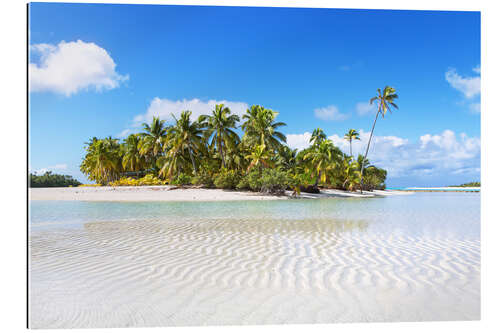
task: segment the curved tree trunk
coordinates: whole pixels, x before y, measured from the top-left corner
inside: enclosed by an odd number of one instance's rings
[[[363,174],[365,161],[368,153],[372,137],[377,120],[378,116],[380,112],[380,104],[373,124],[370,135],[366,150],[361,165],[361,193],[363,193]]]

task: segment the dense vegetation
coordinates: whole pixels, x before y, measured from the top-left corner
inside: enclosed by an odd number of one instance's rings
[[[100,139],[95,137],[85,144],[86,154],[80,167],[81,171],[90,179],[100,184],[116,186],[121,185],[152,185],[169,184],[184,185],[189,184],[227,189],[244,189],[272,193],[282,193],[287,189],[298,191],[323,187],[350,190],[368,190],[385,188],[386,171],[371,165],[365,154],[355,157],[344,153],[329,140],[322,129],[318,128],[313,131],[309,147],[300,151],[286,146],[286,136],[279,130],[287,124],[277,121],[278,113],[259,105],[253,105],[241,118],[224,105],[219,103],[209,115],[204,115],[192,120],[190,111],[183,111],[178,119],[174,117],[173,125],[167,125],[164,120],[154,117],[150,124],[144,123],[142,132],[130,135],[122,141],[111,137]],[[344,138],[352,144],[352,140],[359,140],[359,134],[354,130],[349,130]],[[378,113],[386,114],[384,94]],[[240,128],[242,135],[237,135]]]
[[[456,185],[452,187],[480,187],[481,185],[481,183],[479,182],[470,182],[468,183],[462,184],[460,185]]]
[[[38,175],[30,173],[29,176],[29,187],[60,187],[77,186],[82,184],[71,176],[67,175],[54,174],[50,171],[46,171],[43,175]]]

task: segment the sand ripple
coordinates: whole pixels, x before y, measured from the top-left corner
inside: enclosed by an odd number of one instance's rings
[[[44,230],[31,232],[31,323],[33,328],[63,328],[192,325],[312,323],[377,321],[459,320],[480,319],[480,240],[446,238],[425,238],[365,233],[368,224],[363,221],[333,220],[200,220],[194,219],[187,221],[132,221],[87,223],[82,230]]]

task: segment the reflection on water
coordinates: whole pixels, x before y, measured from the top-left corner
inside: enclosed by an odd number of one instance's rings
[[[437,236],[457,238],[480,239],[480,193],[417,193],[412,195],[370,199],[348,198],[340,198],[313,200],[282,200],[260,201],[218,202],[92,202],[70,201],[34,201],[30,203],[31,232],[57,228],[81,228],[87,222],[167,221],[171,223],[196,223],[207,228],[213,228],[210,223],[225,221],[221,226],[226,230],[241,231],[256,231],[269,232],[273,227],[280,232],[293,228],[307,228],[311,231],[316,229],[324,231],[349,229],[349,223],[361,226],[362,231],[377,236],[390,234],[420,236]]]

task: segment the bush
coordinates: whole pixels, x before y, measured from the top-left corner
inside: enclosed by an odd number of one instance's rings
[[[113,181],[108,184],[111,186],[142,186],[149,185],[147,186],[156,185],[163,185],[167,184],[167,181],[162,180],[151,174],[149,174],[141,178],[137,179],[130,177],[126,177],[118,179],[120,180]]]
[[[240,180],[237,186],[238,189],[248,189],[259,192],[274,194],[284,194],[285,190],[289,187],[294,188],[297,182],[287,172],[275,169],[265,169],[261,172],[256,170],[252,171]]]
[[[176,185],[187,185],[191,184],[192,177],[186,174],[182,173],[179,174],[179,175],[172,180],[171,184]]]
[[[201,171],[199,174],[194,177],[193,176],[192,183],[195,185],[199,185],[207,188],[211,188],[214,187],[214,181],[211,175],[209,174],[205,171]]]
[[[261,192],[273,194],[277,194],[282,195],[285,191],[293,182],[290,176],[286,172],[275,169],[265,169],[262,174],[262,179]]]
[[[239,183],[241,179],[241,178],[240,174],[236,171],[234,170],[230,170],[222,169],[220,173],[216,175],[215,180],[214,178],[214,183],[217,188],[224,189],[235,189],[236,187]]]

